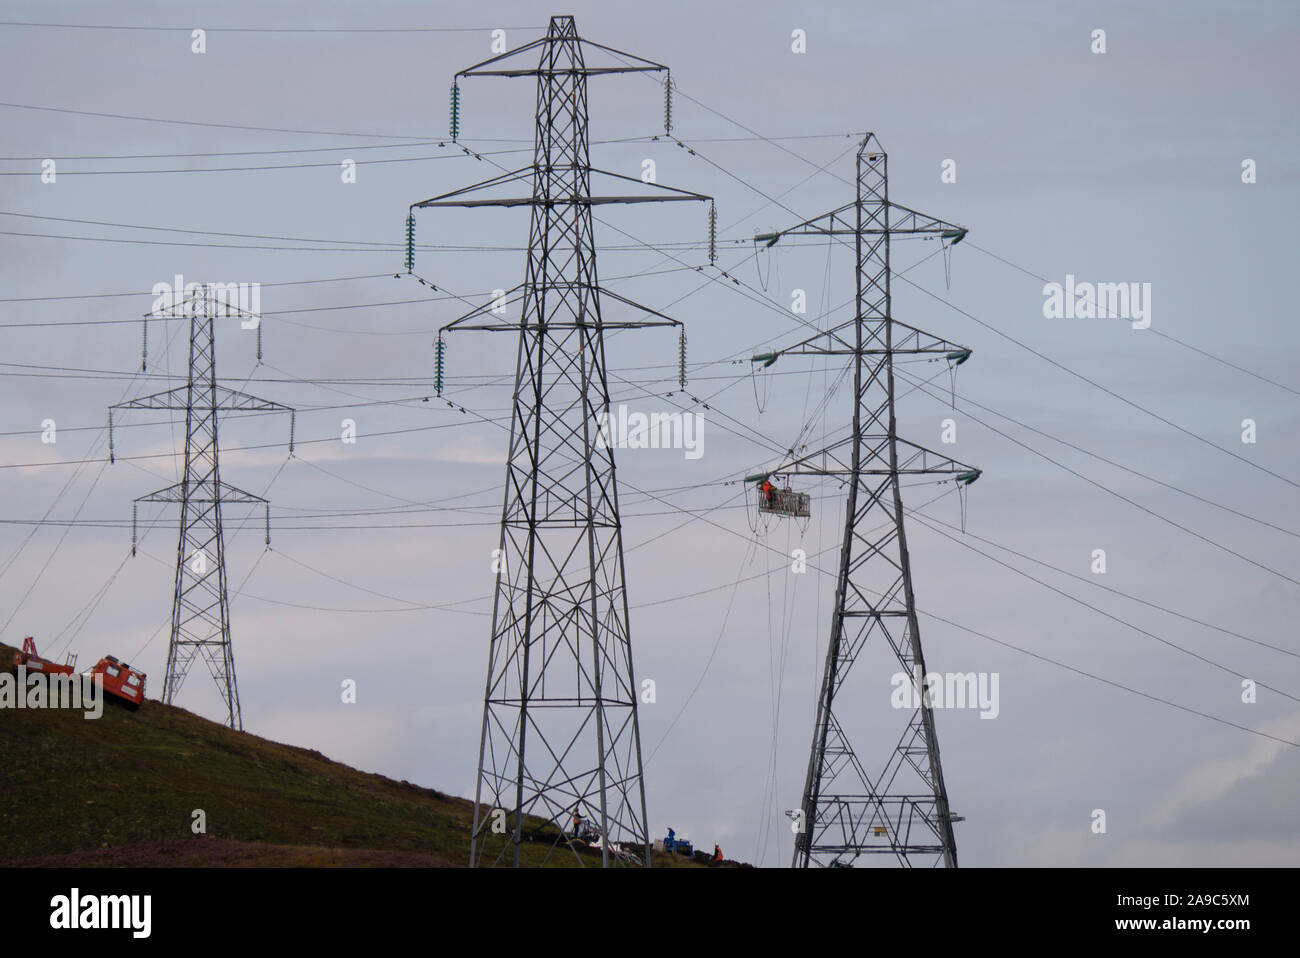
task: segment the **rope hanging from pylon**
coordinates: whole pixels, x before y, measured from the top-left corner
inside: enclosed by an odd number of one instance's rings
[[[983,471],[979,469],[970,469],[970,470],[956,474],[955,480],[960,506],[961,531],[965,534],[967,517],[967,488],[978,479]]]
[[[456,142],[459,133],[460,119],[459,115],[460,111],[460,92],[457,84],[453,83],[450,93],[450,133],[452,141]]]
[[[415,221],[414,212],[409,212],[407,220],[406,229],[405,268],[408,273],[412,273],[414,268],[415,244]]]
[[[966,228],[955,228],[957,229],[946,230],[941,233],[940,239],[943,255],[946,288],[951,289],[951,249],[963,240],[967,233]]]
[[[760,416],[764,413],[770,396],[771,385],[770,380],[767,376],[761,376],[761,370],[766,368],[775,362],[775,353],[770,359],[761,366],[751,364],[750,374],[757,411]],[[762,388],[760,396],[760,377],[762,381]]]
[[[970,349],[961,348],[950,351],[946,355],[950,376],[950,406],[955,412],[955,376],[956,368],[969,359],[972,353]]]
[[[755,250],[754,261],[757,280],[761,288],[765,293],[769,290],[772,273],[774,267],[770,252],[764,252],[770,249],[771,244],[766,244],[761,251],[755,242]],[[768,272],[765,277],[762,270],[761,260],[766,257],[768,264]]]

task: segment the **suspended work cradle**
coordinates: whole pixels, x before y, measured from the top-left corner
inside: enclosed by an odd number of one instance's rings
[[[745,482],[756,484],[758,513],[800,518],[811,518],[811,498],[810,493],[792,490],[787,477],[783,489],[772,480],[780,478],[769,474],[758,474],[746,477]]]

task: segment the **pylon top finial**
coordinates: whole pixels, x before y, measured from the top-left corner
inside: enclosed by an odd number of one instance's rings
[[[575,18],[571,15],[557,15],[550,18],[548,30],[548,35],[553,37],[558,36],[576,36],[576,27]]]
[[[872,132],[867,132],[861,142],[859,152],[860,157],[865,156],[871,160],[885,156],[885,152],[877,136]]]

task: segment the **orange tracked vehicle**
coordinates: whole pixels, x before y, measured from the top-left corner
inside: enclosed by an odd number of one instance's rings
[[[101,659],[90,671],[90,677],[101,676],[104,691],[118,699],[131,710],[138,709],[144,698],[146,674],[134,669],[110,655]]]
[[[22,651],[15,653],[13,663],[15,667],[23,666],[30,672],[41,672],[54,675],[72,675],[75,669],[76,654],[68,653],[65,663],[61,665],[41,658],[37,652],[33,636],[24,637]]]
[[[104,657],[84,675],[92,680],[97,676],[101,677],[103,690],[132,710],[138,709],[143,700],[147,675],[110,655]],[[76,654],[68,653],[64,664],[59,664],[43,659],[37,653],[34,638],[29,636],[24,639],[22,650],[14,655],[13,664],[15,668],[22,666],[30,673],[38,672],[50,675],[73,675],[75,670]]]

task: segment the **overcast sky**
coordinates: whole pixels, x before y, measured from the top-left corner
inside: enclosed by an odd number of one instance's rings
[[[261,514],[226,511],[233,639],[246,730],[386,775],[473,796],[515,347],[512,333],[458,333],[449,340],[447,403],[430,397],[434,330],[490,295],[523,281],[526,211],[433,211],[420,215],[416,272],[445,292],[397,277],[408,204],[529,163],[535,95],[531,79],[464,81],[460,138],[481,160],[446,142],[453,72],[489,56],[494,28],[514,47],[540,36],[551,13],[574,13],[581,35],[673,67],[673,132],[695,155],[663,138],[663,88],[636,74],[591,81],[592,164],[634,177],[653,159],[658,182],[717,197],[722,275],[707,268],[705,208],[687,203],[598,209],[599,274],[609,287],[687,323],[691,383],[677,390],[675,334],[656,329],[609,336],[612,399],[647,412],[683,407],[704,415],[704,456],[630,449],[618,456],[636,673],[656,681],[657,702],[640,710],[650,826],[770,867],[789,863],[792,837],[783,811],[799,804],[830,613],[844,496],[835,483],[811,483],[812,521],[759,526],[738,479],[772,464],[807,425],[810,444],[848,426],[844,391],[817,410],[838,366],[789,356],[755,378],[748,358],[845,315],[854,290],[851,252],[789,243],[758,254],[751,238],[849,202],[856,142],[871,129],[889,152],[891,199],[971,229],[946,268],[936,243],[895,243],[894,317],[975,350],[952,386],[944,364],[900,366],[900,382],[928,381],[899,404],[900,433],[985,470],[969,494],[964,537],[950,486],[909,487],[909,540],[927,664],[938,671],[999,673],[999,715],[937,710],[938,735],[963,865],[1263,865],[1300,863],[1300,642],[1297,357],[1293,280],[1300,163],[1295,56],[1300,15],[1291,3],[571,3],[553,10],[534,3],[2,3],[3,21],[175,27],[148,31],[0,26],[0,564],[0,635],[14,646],[31,633],[44,653],[127,657],[162,692],[178,518],[173,507],[142,506],[140,554],[129,560],[131,499],[177,481],[184,419],[136,412],[118,417],[116,465],[106,465],[105,407],[184,382],[186,340],[180,323],[151,323],[147,371],[141,374],[141,324],[154,284],[173,279],[263,283],[263,363],[253,333],[219,323],[218,374],[225,384],[298,408],[295,458],[287,459],[287,417],[230,418],[222,425],[222,478],[273,501],[272,551],[264,551]],[[1150,284],[1150,329],[1119,319],[1045,318],[1043,287],[1065,279]],[[199,664],[177,703],[220,721],[222,702]],[[466,28],[457,32],[304,32],[324,27]],[[853,742],[877,766],[894,746],[863,733]],[[1274,687],[1246,704],[1241,677]],[[795,547],[811,557],[806,576],[788,571]],[[192,53],[191,28],[207,28],[205,54]],[[340,702],[342,680],[357,681],[357,705]],[[807,316],[791,313],[793,291],[806,291]],[[340,422],[351,418],[359,439],[341,443]],[[57,443],[42,443],[43,420],[56,421]],[[1093,834],[1093,810],[1106,810],[1106,834]]]

